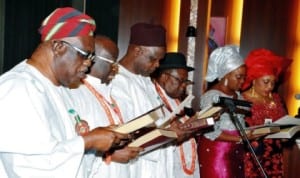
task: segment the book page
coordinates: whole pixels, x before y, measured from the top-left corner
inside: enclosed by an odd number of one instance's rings
[[[173,118],[177,115],[176,114],[180,113],[180,112],[186,105],[190,104],[190,103],[194,97],[193,95],[188,95],[177,107],[176,109],[172,111],[172,113],[167,114],[164,119],[160,122],[156,122],[156,125],[161,128],[164,128],[168,126]]]
[[[153,150],[162,146],[176,139],[177,137],[176,133],[173,131],[161,129],[156,129],[149,132],[146,134],[141,136],[127,145],[130,147],[140,147],[144,148],[144,151],[139,153],[141,154],[140,155]]]
[[[215,114],[219,112],[223,109],[221,106],[209,106],[196,113],[196,115],[197,119],[201,119],[209,117],[211,117]]]
[[[300,126],[298,125],[296,126],[289,127],[287,128],[281,129],[281,131],[277,133],[271,134],[265,137],[268,138],[286,138],[288,139],[293,137],[296,133],[300,131]]]
[[[300,125],[300,119],[298,119],[288,115],[286,115],[274,122],[275,124],[284,125]]]
[[[159,116],[157,112],[161,109],[163,105],[161,105],[136,118],[122,125],[121,125],[114,129],[114,131],[122,133],[131,133],[144,127],[151,126],[156,127],[155,125],[155,121],[159,119]]]
[[[270,127],[265,127],[250,129],[249,128],[245,129],[246,133],[248,133],[252,132],[253,135],[268,134],[269,134],[273,133],[278,132],[280,131],[280,127],[278,126],[274,126]]]

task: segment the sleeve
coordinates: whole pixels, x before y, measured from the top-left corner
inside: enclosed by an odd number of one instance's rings
[[[125,76],[119,74],[115,76],[115,77],[111,82],[111,97],[114,98],[118,106],[125,121],[129,121],[130,119],[134,118],[134,104],[132,98],[131,92],[131,88],[130,84],[126,78]]]
[[[64,175],[68,177],[76,177],[84,154],[84,142],[82,137],[70,134],[67,129],[71,126],[64,123],[71,122],[62,117],[61,112],[55,102],[51,100],[50,93],[47,88],[37,82],[37,80],[27,78],[20,75],[18,76],[12,76],[2,77],[0,84],[0,105],[1,111],[0,138],[1,142],[0,147],[1,157],[2,161],[6,162],[6,166],[14,171],[18,174],[29,177],[29,175],[40,176],[44,176],[49,174],[54,175]]]
[[[216,95],[221,95],[215,90],[209,90],[201,96],[200,101],[200,105],[201,109],[202,109],[208,106],[213,104],[213,97]],[[211,140],[215,140],[222,132],[220,125],[221,119],[217,121],[216,121],[214,125],[214,130],[210,132],[205,133],[204,136],[209,139]]]

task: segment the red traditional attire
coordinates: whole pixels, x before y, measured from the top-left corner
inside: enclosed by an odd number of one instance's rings
[[[263,76],[270,75],[274,75],[278,81],[280,75],[284,72],[291,62],[291,60],[277,55],[271,51],[263,48],[251,51],[245,60],[246,68],[247,66],[247,76],[242,89],[246,89],[250,87],[252,83],[252,81]],[[268,177],[272,178],[274,177],[279,178],[283,178],[283,149],[281,140],[277,139],[263,139],[256,141],[252,141],[252,145],[264,170]],[[286,115],[286,111],[278,94],[271,94],[274,102],[270,103],[253,103],[251,110],[252,114],[250,118],[246,118],[246,123],[250,126],[261,125],[265,123],[265,119],[271,119],[273,122],[277,120],[282,116]],[[256,163],[252,158],[250,152],[248,152],[245,157],[245,176],[249,178],[262,177],[261,173],[258,171],[260,170]],[[244,99],[249,100],[251,99],[244,96]]]
[[[281,178],[283,177],[283,150],[282,143],[280,139],[263,139],[256,141],[252,141],[251,143],[262,166],[264,170],[268,177],[272,177]],[[281,117],[287,114],[286,112],[280,98],[278,94],[273,94],[274,104],[253,103],[251,110],[252,116],[246,118],[246,123],[250,126],[260,125],[264,124],[266,118],[268,119],[272,119],[272,123]],[[260,173],[258,165],[252,157],[250,152],[247,152],[245,156],[245,176],[248,178],[259,178],[263,175]],[[247,100],[245,96],[243,97]]]

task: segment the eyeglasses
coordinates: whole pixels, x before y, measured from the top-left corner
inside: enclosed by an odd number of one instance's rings
[[[177,77],[169,73],[165,72],[164,74],[165,74],[169,76],[170,76],[175,79],[181,84],[185,84],[188,85],[193,84],[195,83],[190,80],[186,79],[184,80]]]
[[[66,41],[58,41],[61,42],[67,45],[73,49],[78,53],[78,55],[87,60],[89,60],[94,61],[95,57],[95,53],[93,52],[85,51],[75,46],[74,46],[68,42]]]
[[[117,63],[119,62],[116,62],[110,59],[97,55],[96,55],[94,60],[98,60],[96,59],[101,60],[107,62],[111,64],[113,72],[114,71],[118,71],[119,64]]]
[[[99,59],[103,61],[107,62],[111,64],[116,64],[116,62],[110,59],[100,56],[96,55],[95,58],[95,59]]]
[[[119,67],[119,66],[118,62],[116,62],[110,59],[100,56],[96,55],[94,60],[101,60],[107,62],[111,64],[111,71],[110,75],[114,76],[118,71]]]

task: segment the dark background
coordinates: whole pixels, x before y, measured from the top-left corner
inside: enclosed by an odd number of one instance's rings
[[[30,57],[31,54],[40,42],[40,37],[38,30],[43,19],[55,9],[59,7],[72,6],[72,0],[28,0],[24,1],[16,0],[5,1],[5,18],[4,49],[4,57],[3,72],[7,71],[19,62]],[[96,21],[97,26],[96,33],[102,34],[108,36],[117,42],[118,38],[119,6],[119,0],[86,0],[86,13],[94,18]]]

